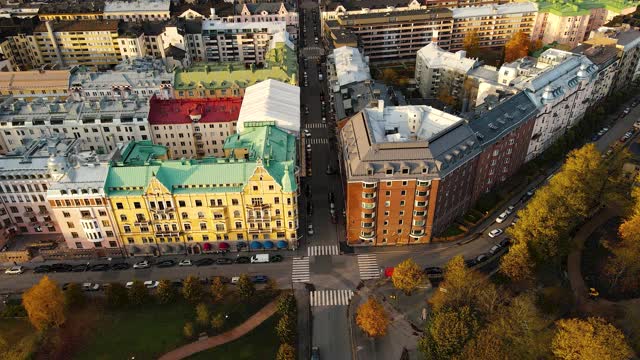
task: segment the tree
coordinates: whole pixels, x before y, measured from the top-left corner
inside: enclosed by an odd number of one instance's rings
[[[273,278],[269,278],[264,288],[265,291],[272,294],[277,292],[278,290],[277,282]]]
[[[571,360],[575,359],[586,360],[615,359],[629,359],[632,355],[632,351],[626,341],[623,333],[618,329],[601,318],[596,318],[590,317],[585,320],[579,319],[563,319],[556,322],[557,330],[553,339],[551,349],[556,358],[563,360]]]
[[[510,248],[508,253],[503,256],[500,261],[500,271],[513,280],[517,282],[523,282],[532,281],[534,278],[533,260],[529,254],[528,245],[525,243],[517,243]]]
[[[282,316],[287,315],[292,316],[297,314],[297,304],[296,299],[293,293],[289,292],[283,292],[278,299],[277,308],[277,312]]]
[[[130,304],[135,305],[139,305],[146,304],[149,300],[149,293],[143,282],[136,280],[128,290],[128,296]]]
[[[526,33],[521,31],[514,34],[511,38],[505,45],[505,57],[504,62],[511,62],[516,60],[527,56],[529,51],[530,42],[529,35]]]
[[[125,286],[119,283],[110,283],[105,292],[107,304],[113,308],[119,308],[124,306],[128,304],[128,295],[127,290]]]
[[[479,332],[475,338],[469,340],[459,355],[453,358],[457,360],[473,359],[492,360],[508,360],[511,358],[511,354],[505,351],[503,347],[503,343],[500,337],[486,329]]]
[[[475,335],[479,328],[479,324],[468,305],[457,309],[448,309],[433,313],[426,326],[425,343],[423,349],[427,358],[445,359],[449,359],[461,352],[467,342]]]
[[[48,276],[44,276],[39,283],[35,285],[22,295],[23,305],[33,326],[39,331],[43,331],[49,328],[57,327],[63,324],[66,319],[64,311],[65,301],[63,293],[55,281],[48,278]]]
[[[211,318],[211,328],[217,332],[220,331],[223,327],[225,322],[225,318],[222,313],[218,313]]]
[[[197,277],[193,276],[188,276],[185,280],[183,286],[182,291],[183,297],[184,295],[185,300],[191,303],[196,303],[200,302],[203,298],[204,294],[204,290],[202,285]]]
[[[251,300],[255,294],[256,290],[254,285],[246,274],[242,274],[239,278],[237,285],[238,292],[241,298],[245,300]]]
[[[64,293],[65,303],[65,308],[70,309],[74,307],[79,307],[84,305],[86,301],[86,297],[82,289],[78,283],[71,283],[69,285]]]
[[[380,303],[374,297],[369,297],[367,301],[359,306],[356,313],[356,322],[363,332],[370,337],[381,337],[386,335],[387,328],[390,322],[389,316]]]
[[[187,339],[191,339],[193,338],[195,334],[195,330],[194,325],[192,322],[188,322],[184,325],[183,330],[183,334]]]
[[[174,288],[169,280],[161,280],[158,285],[156,292],[156,296],[159,303],[164,304],[168,304],[172,303],[176,300],[177,296],[177,292],[175,288]]]
[[[409,258],[397,265],[394,269],[392,276],[392,281],[394,286],[405,293],[405,295],[409,295],[419,287],[424,282],[424,276],[423,272],[413,260],[414,259]]]
[[[293,346],[289,344],[285,343],[282,343],[279,348],[276,359],[279,360],[295,360],[296,358],[295,350]]]
[[[204,326],[208,325],[210,321],[210,313],[209,309],[207,305],[203,303],[201,303],[196,306],[196,321],[199,325]]]
[[[297,325],[293,319],[286,314],[280,318],[276,327],[276,332],[279,338],[281,343],[294,344],[296,339],[296,332]]]
[[[223,283],[221,278],[219,277],[215,277],[212,282],[211,288],[210,289],[213,303],[218,303],[222,301],[226,295],[227,293],[226,285]]]
[[[466,52],[468,57],[477,58],[479,54],[479,37],[476,29],[473,29],[465,34],[463,41],[463,48]]]

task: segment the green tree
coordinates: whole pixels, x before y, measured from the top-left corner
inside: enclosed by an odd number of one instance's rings
[[[618,359],[630,359],[633,353],[621,331],[601,318],[593,318],[591,317],[584,320],[580,319],[565,319],[559,320],[556,324],[557,330],[552,342],[552,351],[556,358],[563,360],[572,360],[576,359],[585,360]]]
[[[226,285],[225,285],[220,277],[215,277],[212,282],[211,288],[210,289],[213,303],[218,303],[222,301],[227,294],[227,290]]]
[[[282,316],[287,315],[291,316],[297,314],[297,302],[295,297],[293,293],[289,292],[284,292],[278,297],[277,308],[277,312]]]
[[[82,289],[78,283],[70,283],[64,293],[65,303],[65,308],[68,309],[75,308],[83,306],[86,302],[86,297]]]
[[[289,315],[285,314],[280,319],[276,327],[276,332],[281,342],[282,343],[295,344],[297,330],[296,332],[297,325],[294,319],[290,318]]]
[[[359,306],[356,312],[356,323],[365,334],[370,337],[381,337],[385,336],[390,320],[388,315],[381,304],[373,297],[369,297],[367,301]]]
[[[141,305],[145,304],[149,302],[149,292],[142,281],[135,280],[132,286],[128,289],[128,293],[129,303],[133,305]]]
[[[211,326],[214,331],[219,332],[223,327],[225,322],[225,318],[222,313],[218,313],[211,318]]]
[[[424,276],[423,272],[413,260],[414,259],[409,258],[397,265],[394,269],[392,277],[392,281],[394,286],[405,293],[405,295],[409,295],[419,287],[424,282]]]
[[[39,331],[43,331],[50,328],[61,326],[66,321],[65,310],[65,301],[63,293],[56,282],[44,275],[39,282],[24,293],[22,297],[23,301],[23,305],[33,326]]]
[[[479,54],[479,37],[476,29],[473,29],[465,34],[463,41],[463,48],[467,53],[467,57],[477,58]]]
[[[242,299],[247,300],[252,300],[255,294],[256,290],[254,285],[246,274],[242,274],[239,278],[237,285],[237,289],[239,294]]]
[[[204,290],[202,285],[197,277],[193,276],[188,276],[185,280],[183,284],[182,293],[186,301],[193,303],[197,303],[203,300],[204,294]]]
[[[427,324],[424,338],[421,342],[421,349],[427,358],[442,359],[449,359],[457,355],[462,351],[467,341],[474,337],[479,328],[478,320],[477,320],[468,305],[454,310],[448,309],[433,313]]]
[[[159,303],[164,304],[168,304],[172,303],[176,300],[177,296],[177,292],[175,288],[174,288],[169,280],[161,280],[158,285],[156,292],[156,296]]]
[[[105,292],[107,305],[113,308],[120,308],[128,304],[128,294],[127,290],[123,284],[117,283],[110,283]]]
[[[296,359],[295,348],[291,345],[286,343],[282,343],[279,348],[277,355],[276,360],[294,360]]]
[[[201,303],[196,306],[196,321],[199,325],[204,326],[208,325],[210,322],[210,317],[211,317],[209,308],[206,304],[202,303]]]
[[[183,333],[184,337],[188,339],[192,339],[195,335],[195,328],[193,323],[192,322],[188,322],[184,325],[183,329]]]

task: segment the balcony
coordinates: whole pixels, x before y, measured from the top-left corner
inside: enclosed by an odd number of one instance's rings
[[[266,216],[264,215],[260,217],[258,217],[251,215],[253,216],[247,216],[247,221],[254,222],[269,222],[272,220],[271,216]]]
[[[425,235],[425,231],[423,230],[412,230],[409,235],[413,237],[420,237]]]
[[[246,204],[245,206],[246,208],[251,210],[256,209],[263,210],[261,209],[266,209],[270,208],[270,204],[265,203],[255,204],[251,203],[253,204]]]
[[[194,138],[197,140],[201,140],[202,138],[202,134],[199,132],[194,132]]]
[[[250,227],[247,229],[248,233],[269,233],[271,232],[271,228],[262,227],[262,226],[252,228]]]
[[[359,238],[363,240],[373,240],[375,236],[375,232],[371,231],[369,232],[361,232]]]
[[[415,201],[414,203],[414,207],[425,207],[427,206],[427,202],[425,201]]]
[[[166,213],[175,211],[175,208],[171,207],[167,207],[162,209],[158,208],[153,208],[149,209],[153,212],[160,213]]]
[[[425,225],[425,220],[413,220],[413,221],[412,225],[414,226],[421,227]]]
[[[362,198],[367,199],[375,199],[376,197],[376,192],[368,193],[363,192],[362,194]]]

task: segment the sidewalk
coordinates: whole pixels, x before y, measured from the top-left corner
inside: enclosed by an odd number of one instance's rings
[[[258,326],[276,312],[277,308],[277,300],[274,300],[249,318],[243,323],[233,329],[222,334],[201,340],[191,343],[171,351],[160,357],[160,360],[177,360],[186,358],[194,354],[238,339]]]

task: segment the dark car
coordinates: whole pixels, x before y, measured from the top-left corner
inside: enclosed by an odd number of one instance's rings
[[[503,239],[499,244],[501,247],[507,247],[511,245],[511,239],[507,238]]]
[[[278,254],[271,256],[270,255],[269,262],[281,262],[283,259],[284,258],[280,255],[276,255]]]
[[[172,267],[176,265],[176,262],[173,260],[167,259],[169,260],[163,260],[157,263],[156,262],[156,267],[161,268],[165,268]]]
[[[443,269],[439,267],[427,267],[424,269],[424,273],[429,277],[435,277],[442,276],[443,272]]]
[[[41,265],[34,268],[34,273],[47,273],[51,271],[51,266],[47,265]]]
[[[224,284],[229,284],[231,281],[232,280],[228,277],[224,276],[214,276],[213,278],[212,276],[212,281],[216,278],[220,279],[220,281]]]
[[[245,256],[241,256],[236,258],[235,262],[241,264],[248,263],[250,262],[250,258]]]
[[[62,290],[65,291],[68,289],[71,284],[74,284],[72,283],[64,283],[62,286]]]
[[[216,264],[221,265],[233,264],[233,260],[229,258],[221,257],[216,259]]]
[[[183,287],[183,281],[181,280],[175,280],[171,281],[171,286],[175,288],[179,288]]]
[[[215,260],[211,258],[203,258],[198,260],[197,260],[193,263],[197,266],[207,266],[211,265],[215,263]]]
[[[73,267],[72,265],[63,263],[58,263],[51,265],[51,271],[54,272],[71,272]]]
[[[102,263],[100,264],[96,264],[89,267],[89,270],[95,272],[109,271],[110,266],[111,265]]]
[[[265,283],[268,281],[268,277],[265,275],[255,275],[257,276],[252,276],[250,277],[250,281],[255,284],[260,284]]]
[[[312,347],[311,354],[311,360],[320,360],[320,352],[318,347]]]
[[[473,259],[465,260],[464,262],[466,267],[472,267],[478,264],[477,260],[475,258]]]
[[[116,263],[111,266],[111,269],[114,270],[126,270],[130,268],[130,264],[122,262],[120,263]]]
[[[223,255],[229,252],[229,250],[227,249],[218,249],[213,252],[214,254]]]
[[[79,264],[81,265],[76,265],[72,267],[72,272],[85,272],[90,267],[86,264]]]

